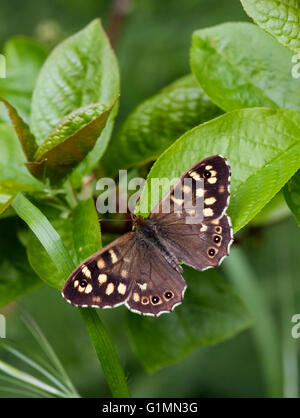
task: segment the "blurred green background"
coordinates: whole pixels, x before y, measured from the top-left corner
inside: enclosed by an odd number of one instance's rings
[[[116,2],[109,0],[25,0],[0,0],[0,47],[9,37],[17,35],[28,35],[40,41],[50,49],[61,40],[80,29],[96,17],[101,17],[106,31],[111,34],[120,65],[121,79],[121,101],[117,124],[139,103],[175,79],[189,72],[189,51],[191,34],[196,29],[228,21],[243,21],[248,20],[238,0],[148,0],[130,1],[119,23],[115,13]],[[101,316],[118,349],[134,396],[156,397],[173,396],[203,396],[207,397],[224,396],[268,396],[270,393],[266,384],[264,367],[260,345],[256,342],[255,326],[232,339],[216,346],[198,349],[181,362],[160,371],[153,375],[148,375],[140,365],[131,348],[122,323],[124,306],[116,309],[101,311]],[[299,231],[292,217],[286,214],[267,227],[249,227],[239,235],[239,246],[244,249],[249,265],[253,272],[259,292],[272,315],[281,347],[280,368],[283,372],[284,392],[287,396],[297,396],[299,373],[298,367],[300,340],[293,340],[291,336],[291,316],[300,312],[299,254]],[[19,303],[29,311],[49,339],[79,392],[83,396],[109,396],[109,392],[98,363],[78,313],[62,299],[56,290],[43,285],[18,301],[1,310],[7,317],[7,337],[31,346],[31,338],[20,322],[17,307]],[[248,304],[254,302],[250,297]]]

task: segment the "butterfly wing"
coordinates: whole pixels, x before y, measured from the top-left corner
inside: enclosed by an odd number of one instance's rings
[[[163,256],[159,250],[151,246],[151,251],[143,244],[137,245],[137,253],[135,257],[133,269],[136,275],[134,279],[134,283],[132,288],[131,293],[126,301],[126,305],[131,311],[146,315],[158,316],[163,313],[172,311],[178,305],[182,302],[183,296],[186,288],[186,284],[180,273],[173,269]]]
[[[84,307],[89,306],[105,308],[117,306],[124,303],[130,293],[133,284],[132,275],[132,263],[136,249],[135,237],[133,232],[129,232],[116,240],[88,258],[73,271],[67,280],[63,289],[62,294],[67,301],[76,306]]]
[[[199,270],[218,266],[228,253],[233,237],[230,219],[225,213],[228,206],[230,193],[230,169],[225,158],[219,155],[215,155],[201,161],[182,175],[170,190],[153,210],[149,217],[157,226],[160,231],[162,241],[173,255],[186,264],[190,265]],[[203,205],[201,209],[202,220],[195,223],[187,223],[196,205],[196,196],[201,197]],[[174,190],[179,187],[184,187],[184,199],[176,198]],[[162,213],[165,199],[170,200],[170,214]],[[184,179],[190,179],[191,187],[185,187]]]
[[[62,292],[63,297],[70,303],[75,306],[85,307],[89,306],[102,308],[118,306],[126,302],[128,309],[141,314],[157,316],[162,313],[171,311],[177,304],[181,303],[186,285],[182,276],[169,265],[156,248],[149,249],[147,245],[136,239],[133,231],[122,236],[87,259],[74,270],[67,280]]]

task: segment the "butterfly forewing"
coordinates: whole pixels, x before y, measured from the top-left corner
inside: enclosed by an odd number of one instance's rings
[[[132,261],[136,252],[135,245],[136,247],[135,237],[133,232],[129,232],[87,259],[70,275],[62,291],[63,296],[71,303],[76,306],[114,307],[125,302],[131,290],[133,284],[132,277]]]
[[[232,229],[229,217],[225,213],[229,201],[230,169],[224,157],[218,155],[202,160],[182,175],[150,215],[150,219],[157,224],[161,234],[161,238],[165,245],[177,258],[199,270],[203,270],[209,267],[217,267],[228,253],[232,240]],[[202,197],[201,218],[195,219],[195,223],[187,223],[187,218],[192,216],[190,208],[195,207],[196,201],[196,193]],[[171,205],[171,214],[163,213],[163,199],[170,199]],[[174,198],[176,187],[183,187],[182,199]],[[192,179],[192,187],[188,189],[185,185],[185,178]]]

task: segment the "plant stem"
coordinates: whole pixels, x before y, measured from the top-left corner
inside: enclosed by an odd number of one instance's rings
[[[131,397],[124,372],[123,370],[115,348],[105,329],[103,324],[94,308],[81,308],[80,312],[90,338],[94,346],[98,358],[101,364],[104,373],[113,396],[119,398],[123,397],[127,398]]]

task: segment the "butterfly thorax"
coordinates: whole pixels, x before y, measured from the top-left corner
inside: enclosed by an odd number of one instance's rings
[[[135,235],[137,239],[141,242],[143,246],[150,247],[154,247],[158,249],[163,256],[174,269],[179,272],[182,272],[182,268],[178,262],[177,258],[171,253],[164,243],[163,236],[158,225],[153,221],[139,216],[137,217],[133,217],[133,222],[135,229]]]

